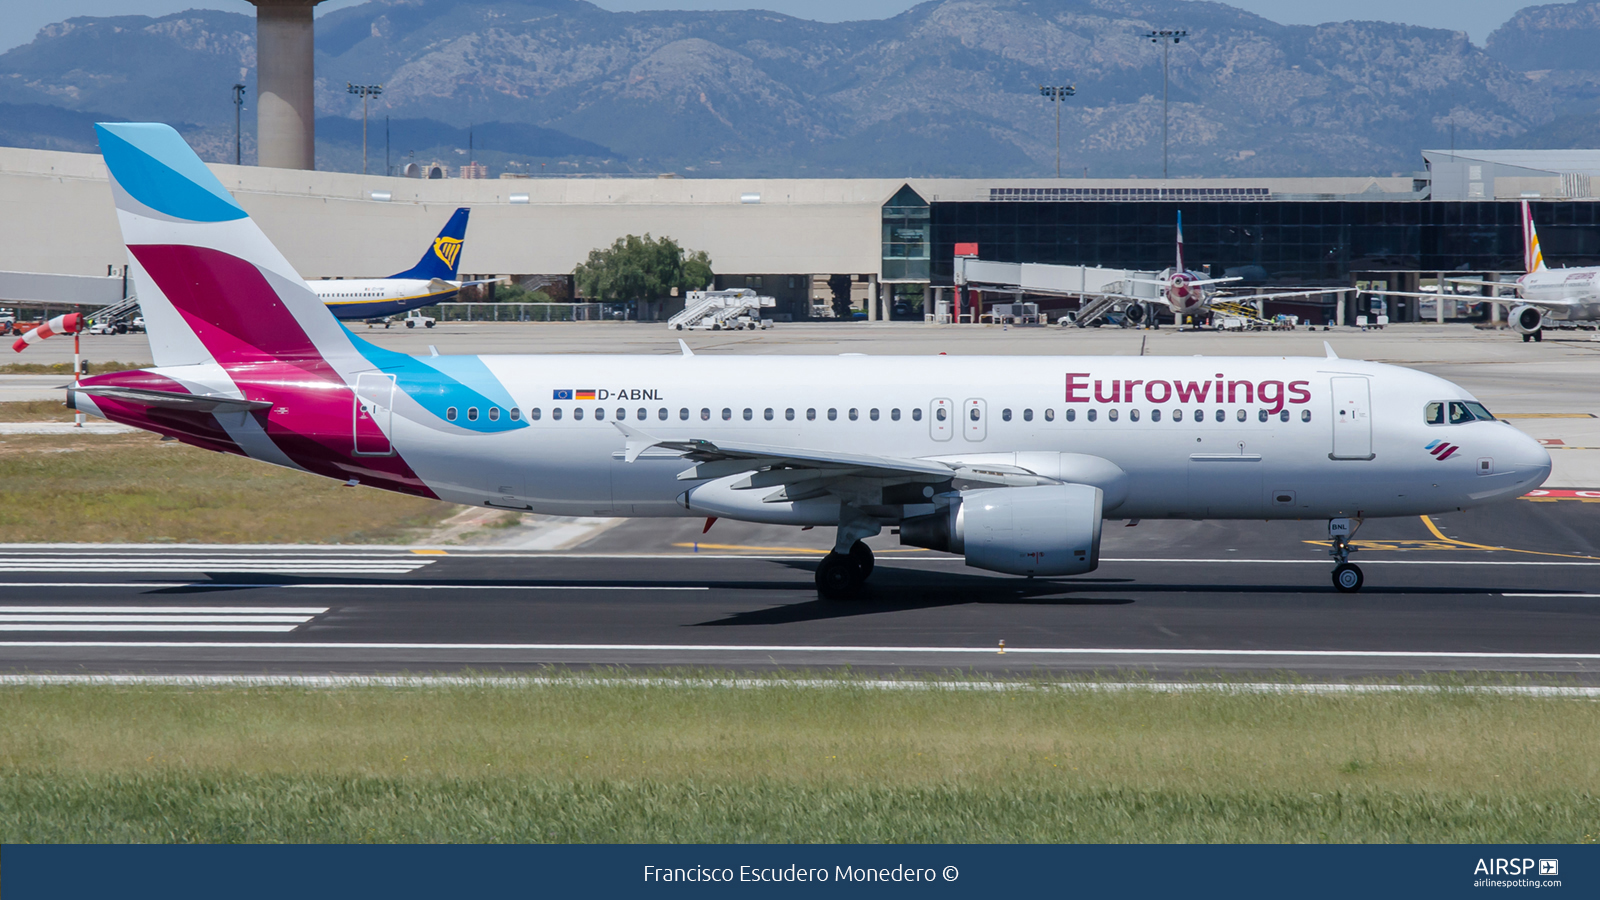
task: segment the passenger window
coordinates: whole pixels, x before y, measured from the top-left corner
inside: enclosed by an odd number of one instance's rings
[[[1108,410],[1108,420],[1113,422],[1118,421],[1119,415],[1119,411],[1114,408]]]
[[[1151,414],[1151,420],[1158,423],[1161,419],[1162,413],[1160,409],[1152,409]]]
[[[1236,410],[1236,420],[1239,422],[1245,422],[1247,419],[1247,411],[1243,409]]]
[[[1076,415],[1076,411],[1072,408],[1068,408],[1065,412],[1065,419],[1067,422],[1071,422],[1075,421]]]
[[[1177,408],[1172,411],[1172,421],[1179,422],[1183,421],[1184,414],[1182,408]]]
[[[497,421],[500,417],[500,409],[497,407],[492,407],[488,409],[488,417],[490,421]]]
[[[859,417],[858,411],[855,407],[848,410],[848,416],[851,421],[856,421]]]
[[[901,417],[901,411],[897,408],[891,409],[890,416],[891,420],[895,421],[899,421]]]
[[[648,410],[645,408],[639,408],[636,412],[636,419],[639,421],[645,421],[648,417]],[[619,419],[623,417],[619,415]]]
[[[837,421],[837,408],[829,408],[827,412],[827,417],[829,421]]]
[[[1140,417],[1140,411],[1136,408],[1130,410],[1130,421],[1139,421]]]
[[[1226,421],[1226,414],[1224,409],[1218,409],[1215,413],[1215,421],[1221,423]]]
[[[711,417],[711,413],[709,408],[702,408],[700,415],[701,421],[709,421]]]
[[[771,408],[765,408],[763,414],[764,419],[771,422],[774,418],[774,410]]]
[[[1012,411],[1008,408],[1002,410],[1002,420],[1007,422],[1011,421],[1012,417]]]
[[[1279,414],[1279,420],[1282,422],[1288,422],[1290,419],[1290,414],[1288,410],[1282,410]]]
[[[575,407],[573,413],[573,419],[581,421],[584,417],[584,410],[580,407]],[[469,409],[469,417],[471,412]]]
[[[785,413],[785,419],[788,421],[793,421],[795,418],[795,410],[792,408],[786,408]]]
[[[815,408],[808,408],[806,412],[806,417],[808,421],[814,421],[816,418],[816,412]]]
[[[753,421],[753,411],[750,407],[743,410],[742,416],[745,421]]]
[[[552,409],[552,418],[555,420],[561,420],[563,416],[563,408],[558,407]]]
[[[470,421],[476,421],[479,417],[479,410],[475,407],[470,407],[467,411],[467,419]]]
[[[920,421],[922,417],[922,410],[919,408],[914,408],[911,412],[912,421]]]
[[[1310,422],[1312,417],[1311,415],[1311,411],[1308,409],[1302,411],[1301,418],[1301,422]]]
[[[605,410],[602,408],[596,408],[594,412],[594,417],[596,421],[603,420],[605,415]]]
[[[540,408],[531,408],[529,412],[529,418],[534,421],[540,420],[542,416],[542,412]]]
[[[446,419],[449,421],[455,421],[457,417],[457,408],[453,407],[449,407],[446,411]]]
[[[1033,411],[1030,409],[1024,409],[1022,416],[1023,420],[1030,422],[1033,420]]]
[[[876,408],[874,408],[869,411],[869,416],[870,420],[874,421],[878,421],[880,417],[879,410]]]
[[[1444,402],[1431,402],[1425,405],[1424,418],[1426,424],[1433,425],[1440,425],[1444,424]]]
[[[1097,417],[1097,410],[1093,408],[1087,409],[1086,418],[1087,421],[1092,422],[1096,421]]]
[[[681,421],[687,421],[690,417],[690,410],[687,408],[680,408],[679,417]]]
[[[732,410],[729,408],[724,408],[721,412],[721,416],[724,421],[732,420]]]
[[[1044,420],[1053,422],[1055,418],[1055,413],[1053,408],[1044,409]]]
[[[1267,422],[1269,418],[1269,414],[1267,410],[1263,409],[1258,411],[1258,420],[1261,422]]]
[[[520,408],[512,407],[509,411],[509,416],[512,421],[520,421]]]
[[[667,408],[658,408],[658,419],[661,421],[666,421],[669,417],[669,412]]]
[[[935,414],[937,421],[945,421],[947,417],[947,411],[942,407],[936,410]]]

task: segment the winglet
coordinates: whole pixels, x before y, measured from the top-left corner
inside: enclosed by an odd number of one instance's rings
[[[644,451],[662,443],[662,441],[619,421],[613,420],[612,424],[625,436],[624,458],[627,463],[633,463]]]
[[[680,338],[678,341],[682,355],[686,357],[691,357],[695,355],[693,352],[684,340]]]
[[[1338,355],[1335,352],[1328,341],[1324,341],[1324,345],[1327,359],[1339,359]]]

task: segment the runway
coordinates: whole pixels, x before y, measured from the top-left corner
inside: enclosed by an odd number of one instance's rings
[[[1545,673],[1600,684],[1600,503],[1576,497],[1512,503],[1453,516],[1368,522],[1357,537],[1368,586],[1357,596],[1334,592],[1318,523],[1146,522],[1134,529],[1108,521],[1101,568],[1088,576],[1033,581],[970,570],[958,559],[877,539],[878,563],[867,597],[855,603],[821,603],[811,587],[819,533],[749,527],[722,531],[718,543],[697,543],[700,521],[629,521],[566,553],[458,549],[16,546],[0,549],[0,672],[73,674],[353,674],[527,671],[547,667],[712,668],[738,671],[839,669],[879,673],[1140,671],[1156,676],[1290,671],[1317,678],[1448,671]]]

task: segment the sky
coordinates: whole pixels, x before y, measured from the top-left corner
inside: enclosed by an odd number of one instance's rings
[[[1230,4],[1284,24],[1317,24],[1324,21],[1359,19],[1389,21],[1467,32],[1475,44],[1482,45],[1490,33],[1521,7],[1540,4],[1538,0],[1342,0],[1330,14],[1331,5],[1294,0],[1223,0]],[[0,19],[0,52],[30,41],[41,27],[76,16],[148,15],[159,16],[197,7],[253,14],[253,7],[244,0],[51,0],[47,3],[6,2],[9,8]],[[914,0],[592,0],[604,8],[619,11],[655,9],[744,9],[756,7],[805,18],[829,22],[891,17],[915,5]],[[327,0],[318,7],[318,15],[359,3],[363,0]]]

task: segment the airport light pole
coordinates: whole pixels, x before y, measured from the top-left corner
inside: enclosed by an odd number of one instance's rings
[[[1170,47],[1189,35],[1186,30],[1154,30],[1143,36],[1154,42],[1161,42],[1163,49],[1163,179],[1168,178],[1168,88],[1169,54]]]
[[[369,97],[381,95],[382,91],[382,85],[354,85],[347,82],[347,93],[361,95],[363,102],[363,175],[367,174],[368,166],[368,149],[367,131],[368,101]]]
[[[246,85],[237,83],[232,86],[233,102],[236,108],[236,154],[235,165],[242,165],[241,114]]]
[[[1039,85],[1039,91],[1041,95],[1054,101],[1056,109],[1056,178],[1061,178],[1061,105],[1065,97],[1075,96],[1075,86],[1051,86]]]

